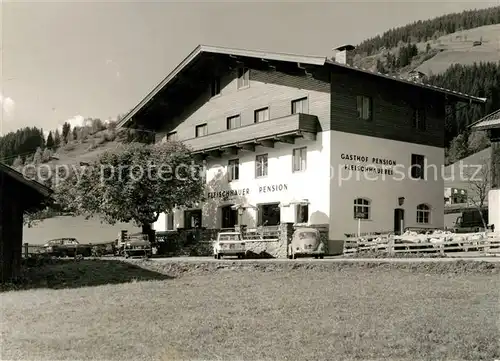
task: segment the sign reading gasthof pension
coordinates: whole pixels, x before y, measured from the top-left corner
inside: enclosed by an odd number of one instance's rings
[[[370,156],[362,155],[341,153],[340,157],[342,160],[347,161],[354,162],[354,164],[343,164],[343,167],[345,170],[361,172],[368,172],[380,174],[393,175],[393,167],[397,165],[397,161],[390,159]]]

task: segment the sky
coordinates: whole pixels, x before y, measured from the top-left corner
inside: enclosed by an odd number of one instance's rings
[[[324,56],[331,56],[334,46],[349,43],[355,45],[390,28],[452,12],[500,5],[500,0],[490,2],[424,1],[416,2],[402,1],[298,2],[282,1],[270,2],[256,1],[252,2],[230,1],[221,2],[123,1],[16,1],[0,0],[0,103],[4,119],[0,118],[0,132],[4,133],[26,126],[38,126],[51,131],[68,120],[76,126],[85,118],[91,117],[105,120],[129,111],[181,61],[199,44]]]

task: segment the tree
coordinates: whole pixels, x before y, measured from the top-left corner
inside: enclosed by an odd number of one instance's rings
[[[488,148],[491,144],[490,140],[486,131],[474,131],[472,132],[471,132],[468,138],[468,147],[469,155],[474,154],[484,149]]]
[[[468,140],[466,134],[460,134],[453,139],[450,145],[448,152],[448,163],[454,163],[461,159],[465,158],[469,155],[468,150]]]
[[[473,165],[469,171],[465,173],[468,187],[467,192],[467,203],[479,211],[484,228],[487,229],[488,225],[483,215],[483,211],[486,209],[485,204],[488,198],[488,194],[490,189],[491,178],[491,171],[490,160],[489,158],[479,165]]]
[[[90,133],[93,134],[94,134],[102,130],[106,129],[105,125],[104,124],[100,119],[96,118],[97,119],[91,119],[91,123],[90,126],[91,130]]]
[[[63,125],[62,130],[62,139],[64,139],[66,141],[68,139],[68,135],[71,131],[71,125],[67,122],[66,121]]]
[[[17,156],[35,152],[38,147],[44,148],[44,137],[43,130],[35,127],[25,127],[14,132],[10,132],[0,137],[0,158],[10,166]]]
[[[86,217],[99,216],[107,223],[126,222],[134,221],[138,226],[142,226],[143,233],[155,237],[150,226],[158,219],[159,213],[172,211],[176,207],[189,207],[202,200],[205,186],[205,181],[201,175],[202,167],[194,159],[188,148],[180,142],[167,142],[156,144],[143,144],[135,143],[123,144],[114,150],[106,152],[82,171],[69,177],[55,187],[55,200],[66,210]]]
[[[72,140],[78,140],[79,138],[79,134],[81,130],[81,127],[74,127],[72,131]]]
[[[19,171],[23,166],[23,161],[21,157],[19,156],[17,156],[14,160],[12,166],[15,169]]]
[[[74,140],[74,135],[73,131],[69,131],[66,136],[65,141],[66,145],[67,144]]]
[[[60,147],[61,143],[61,136],[58,129],[57,131],[56,129],[54,136],[54,148],[56,148]]]
[[[46,148],[43,150],[42,157],[42,162],[44,163],[49,161],[52,155],[53,154],[51,149],[50,148]]]
[[[54,141],[52,133],[52,131],[50,131],[47,138],[46,142],[46,146],[47,148],[52,149],[54,146]]]
[[[33,163],[36,165],[42,163],[42,150],[39,146],[36,151],[34,155],[33,156]]]
[[[110,130],[115,130],[116,128],[117,122],[112,120],[109,120],[107,124],[107,128]]]

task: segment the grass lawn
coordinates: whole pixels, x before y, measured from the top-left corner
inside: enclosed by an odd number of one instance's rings
[[[500,357],[500,268],[482,266],[475,269],[462,263],[456,265],[418,265],[272,264],[237,263],[189,265],[158,265],[151,262],[157,271],[164,268],[175,278],[86,287],[81,283],[67,289],[35,289],[0,293],[2,320],[2,359],[101,360],[371,360],[493,360]]]

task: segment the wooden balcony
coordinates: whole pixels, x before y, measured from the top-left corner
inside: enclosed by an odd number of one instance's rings
[[[319,122],[317,116],[306,114],[294,114],[285,117],[273,119],[220,132],[186,140],[184,143],[192,148],[194,153],[204,156],[221,157],[224,153],[237,154],[239,150],[250,151],[255,151],[256,145],[273,148],[276,142],[294,144],[296,138],[301,138],[315,141],[317,132],[319,131]]]

